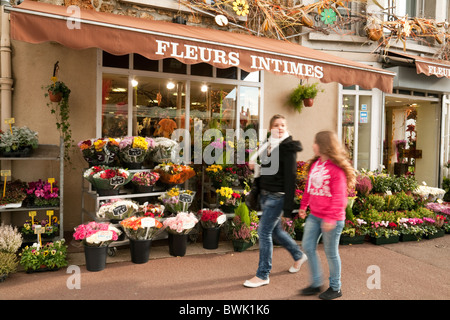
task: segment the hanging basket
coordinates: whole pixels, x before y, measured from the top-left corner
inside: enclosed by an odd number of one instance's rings
[[[62,99],[62,94],[63,93],[59,92],[55,94],[53,94],[51,90],[48,90],[49,97],[51,102],[60,102]]]
[[[383,30],[380,28],[369,28],[371,29],[367,29],[367,36],[370,40],[374,41],[378,41],[382,36],[383,34]]]
[[[312,107],[313,105],[314,99],[312,98],[307,98],[303,100],[303,103],[305,107]]]

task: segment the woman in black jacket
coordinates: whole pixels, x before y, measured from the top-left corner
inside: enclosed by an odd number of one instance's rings
[[[258,175],[258,167],[254,166],[254,162],[259,155],[262,163],[260,170],[260,201],[263,212],[260,219],[258,228],[259,244],[259,263],[256,276],[251,279],[244,282],[244,286],[253,288],[269,284],[269,276],[272,266],[273,242],[272,238],[289,251],[295,261],[289,272],[294,273],[299,271],[301,266],[307,259],[306,255],[302,252],[297,244],[282,227],[281,223],[281,219],[283,212],[286,217],[292,217],[292,213],[294,206],[294,201],[296,170],[296,153],[302,150],[301,142],[293,140],[287,131],[286,120],[284,116],[280,115],[276,115],[271,118],[269,129],[271,132],[271,136],[265,144],[259,149],[257,154],[252,157],[250,164],[251,169],[255,168],[255,175]]]

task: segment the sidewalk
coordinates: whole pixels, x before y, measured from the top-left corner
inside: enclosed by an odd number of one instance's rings
[[[305,297],[298,295],[299,290],[308,285],[309,272],[306,264],[298,274],[291,274],[287,271],[293,261],[287,251],[280,247],[274,247],[273,267],[269,285],[258,288],[246,288],[242,285],[245,280],[254,276],[258,262],[258,251],[256,246],[244,252],[234,252],[230,242],[220,242],[219,248],[215,250],[204,250],[201,243],[188,244],[186,257],[170,257],[167,245],[156,245],[152,247],[149,262],[144,264],[134,264],[130,262],[130,255],[127,247],[119,247],[116,256],[107,258],[108,263],[105,269],[99,272],[89,272],[85,270],[83,252],[70,252],[69,257],[69,265],[81,265],[80,289],[69,289],[67,283],[72,275],[66,268],[57,271],[28,274],[21,272],[10,275],[5,282],[0,283],[0,300],[36,299],[81,300],[113,299],[126,300],[188,300],[318,300],[317,296]],[[450,235],[446,235],[442,238],[378,246],[369,243],[351,246],[340,246],[342,265],[342,288],[343,296],[337,300],[450,300]],[[318,248],[325,274],[324,291],[328,286],[328,270],[322,244]],[[368,284],[373,287],[375,275],[371,266],[377,266],[380,288],[368,288]]]

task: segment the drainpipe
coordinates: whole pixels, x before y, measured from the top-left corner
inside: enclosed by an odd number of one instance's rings
[[[9,125],[4,123],[4,120],[12,117],[12,86],[13,82],[11,72],[11,50],[9,14],[4,11],[4,6],[10,6],[9,1],[2,0],[0,9],[1,21],[0,52],[0,98],[1,114],[0,112],[1,127],[2,131],[9,130]],[[11,212],[2,212],[1,215],[2,222],[9,225],[11,222]],[[11,160],[1,160],[1,170],[11,170]]]

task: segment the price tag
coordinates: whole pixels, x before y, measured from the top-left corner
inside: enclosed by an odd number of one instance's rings
[[[142,154],[142,149],[138,148],[132,148],[128,150],[128,155],[131,156],[138,157],[136,156],[141,156]]]
[[[191,221],[189,222],[187,222],[183,223],[183,229],[187,230],[193,228],[195,226],[195,222]]]
[[[150,217],[146,217],[146,218],[141,219],[141,225],[143,228],[147,228],[154,227],[156,223],[154,222],[156,221],[155,219]]]
[[[55,178],[48,178],[48,182],[50,183],[51,189],[51,193],[53,193],[52,187],[53,189],[53,183],[55,182]]]
[[[38,240],[40,247],[42,247],[41,234],[45,232],[45,228],[40,225],[36,225],[35,228],[34,233],[38,235]]]
[[[220,225],[224,223],[227,219],[226,215],[224,214],[219,216],[218,215],[217,222],[219,225]]]
[[[9,170],[0,170],[0,175],[6,178],[4,180],[3,194],[3,198],[5,197],[6,189],[6,184],[8,175],[9,176],[11,176],[11,171]]]
[[[31,217],[32,225],[34,225],[34,218],[36,215],[36,211],[30,211],[28,215]]]
[[[6,124],[9,124],[11,134],[13,134],[12,129],[12,124],[16,123],[15,122],[15,119],[13,118],[8,118],[4,120],[5,125]]]
[[[113,234],[111,230],[103,230],[105,231],[101,231],[97,232],[97,238],[98,240],[103,242],[104,241],[108,241],[112,240],[112,238]]]
[[[55,215],[54,214],[54,211],[52,210],[47,210],[46,213],[49,217],[48,223],[49,224],[45,225],[50,227],[51,225],[51,220],[52,222],[51,216]]]
[[[125,178],[120,176],[117,176],[110,179],[110,185],[115,186],[121,185],[125,183]]]
[[[179,195],[179,200],[180,202],[191,203],[192,201],[192,196],[188,194],[184,193],[183,193]]]
[[[125,213],[126,211],[127,213],[127,209],[126,205],[122,205],[115,207],[113,210],[113,215],[115,216],[119,216]]]

